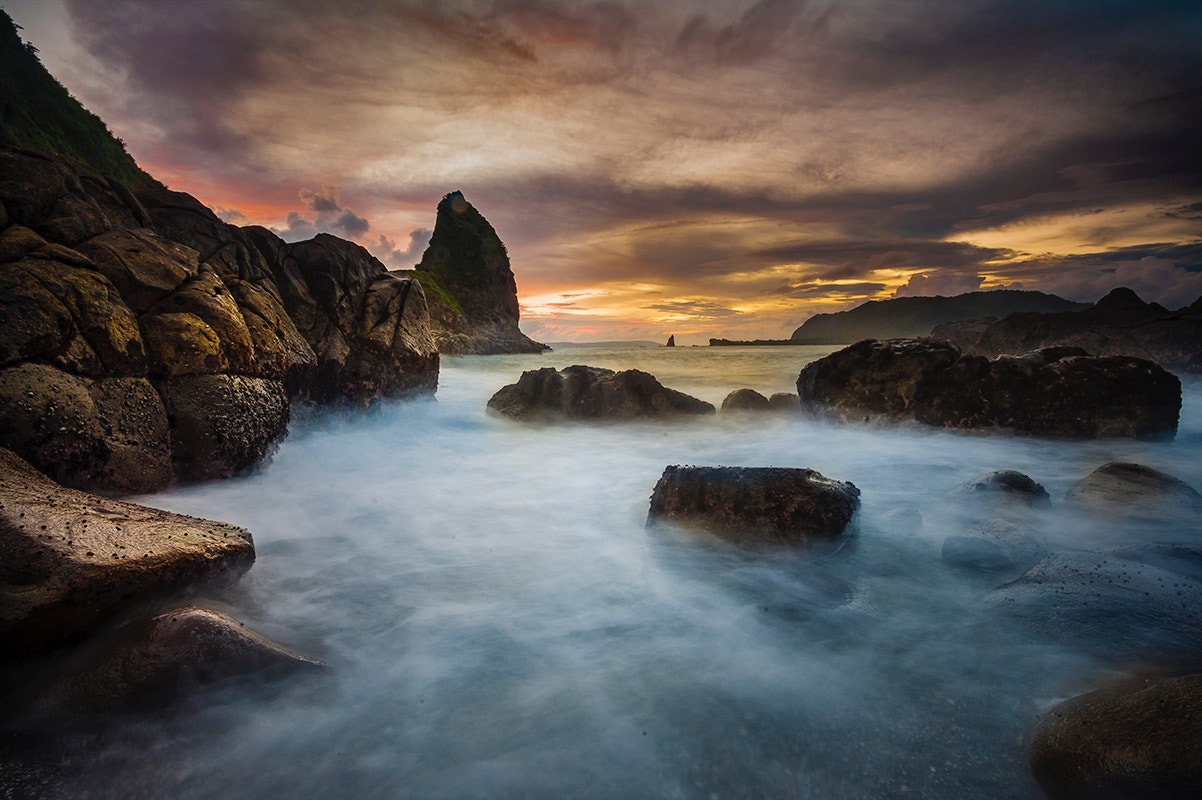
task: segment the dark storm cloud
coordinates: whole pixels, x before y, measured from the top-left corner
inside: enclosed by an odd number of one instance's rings
[[[808,282],[787,285],[763,292],[763,294],[801,299],[832,298],[836,299],[857,298],[874,295],[886,289],[886,284],[871,282],[862,282],[847,284],[834,284],[822,282]]]
[[[723,304],[704,301],[684,301],[646,305],[641,307],[647,310],[670,314],[686,315],[696,319],[720,319],[738,316],[742,313]]]
[[[408,269],[414,267],[423,254],[432,236],[433,230],[425,228],[412,230],[408,235],[409,243],[405,248],[399,247],[396,242],[384,235],[380,235],[371,250],[383,263],[394,269]]]

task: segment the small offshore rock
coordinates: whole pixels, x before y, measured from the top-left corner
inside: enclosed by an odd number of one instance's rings
[[[1080,798],[1157,798],[1167,800],[1185,800],[1202,796],[1202,673],[1155,680],[1130,680],[1062,702],[1043,713],[1032,734],[1028,751],[1029,769],[1042,790],[1053,800],[1076,800]]]
[[[800,399],[797,394],[785,392],[779,392],[771,395],[768,399],[771,410],[779,412],[795,412],[800,409]]]
[[[1129,516],[1160,516],[1202,510],[1202,497],[1197,490],[1177,478],[1141,464],[1118,462],[1110,462],[1100,467],[1073,486],[1065,497],[1068,502],[1101,514]]]
[[[770,410],[770,400],[760,393],[750,388],[743,388],[732,392],[722,401],[721,408],[722,413],[733,412],[761,412]]]
[[[240,527],[171,513],[61,487],[8,450],[0,449],[0,651],[31,652],[76,639],[121,610],[195,587],[233,580],[249,569],[255,558],[251,534]]]
[[[714,413],[714,407],[710,404],[664,386],[650,374],[637,370],[614,371],[595,367],[575,365],[558,371],[551,367],[523,372],[517,383],[508,385],[497,391],[487,403],[490,410],[521,421],[594,420],[628,420]]]
[[[735,542],[804,545],[816,540],[832,540],[842,535],[859,504],[859,490],[851,483],[829,479],[814,470],[801,468],[668,466],[653,490],[648,518],[648,524],[662,521],[703,529]]]

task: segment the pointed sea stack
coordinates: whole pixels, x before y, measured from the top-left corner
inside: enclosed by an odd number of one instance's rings
[[[519,311],[515,280],[504,244],[488,221],[456,190],[445,196],[438,205],[435,227],[430,243],[414,273],[422,283],[436,328],[435,337],[439,352],[446,354],[537,353],[549,349],[546,345],[531,340],[518,329]]]
[[[675,347],[675,340],[674,335],[670,335],[666,343],[665,347]]]

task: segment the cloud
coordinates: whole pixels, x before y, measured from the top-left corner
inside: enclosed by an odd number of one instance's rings
[[[326,185],[319,193],[302,187],[298,194],[305,207],[313,216],[306,216],[295,209],[286,213],[284,228],[270,228],[285,241],[293,242],[311,238],[319,233],[325,232],[349,239],[356,239],[363,236],[371,228],[368,220],[340,204],[336,187]]]
[[[983,276],[976,274],[963,274],[955,272],[937,271],[930,273],[923,273],[912,275],[907,282],[893,291],[893,297],[922,296],[952,296],[974,291],[980,290],[985,280]]]
[[[433,233],[432,229],[421,228],[410,231],[408,246],[402,249],[397,247],[396,242],[381,234],[374,244],[369,247],[372,252],[381,262],[394,269],[412,269],[420,259],[428,245]]]

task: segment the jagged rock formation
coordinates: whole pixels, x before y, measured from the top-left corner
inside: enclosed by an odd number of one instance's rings
[[[256,559],[250,533],[242,528],[148,508],[58,486],[8,450],[0,449],[0,651],[31,651],[70,641],[119,611],[195,586],[231,580],[246,571]]]
[[[911,421],[943,427],[968,429],[995,428],[1046,436],[1073,438],[1172,436],[1176,432],[1181,406],[1181,380],[1148,360],[1123,357],[1092,357],[1079,348],[1049,348],[1017,356],[1001,356],[990,361],[982,356],[964,356],[952,342],[934,339],[865,340],[807,365],[799,375],[797,386],[803,412],[844,421]]]
[[[814,315],[795,331],[790,340],[796,344],[848,344],[871,338],[878,339],[919,337],[931,335],[933,327],[942,323],[988,317],[997,317],[1016,312],[1062,312],[1085,308],[1087,304],[1068,301],[1056,296],[1034,291],[993,290],[975,292],[949,297],[906,297],[866,302],[848,311]]]
[[[522,421],[604,420],[643,419],[715,413],[713,405],[664,386],[650,374],[637,370],[614,371],[602,368],[574,365],[559,371],[549,367],[523,372],[517,383],[507,385],[496,392],[487,403],[488,410]]]
[[[1051,313],[1012,313],[1000,320],[994,317],[938,325],[932,332],[933,336],[954,341],[965,353],[992,356],[1054,346],[1077,346],[1097,355],[1125,355],[1148,359],[1168,369],[1202,373],[1202,296],[1188,307],[1172,312],[1155,303],[1146,303],[1131,289],[1119,287],[1085,310]]]
[[[411,274],[420,280],[425,289],[439,352],[449,354],[539,353],[550,348],[528,338],[518,328],[519,312],[516,284],[505,246],[491,225],[457,190],[445,196],[438,205],[436,222],[430,243],[416,269]]]

